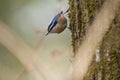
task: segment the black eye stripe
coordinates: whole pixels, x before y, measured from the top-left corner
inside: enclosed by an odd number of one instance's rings
[[[54,17],[52,21],[48,27],[48,32],[50,32],[53,28],[54,27],[56,26],[58,18],[62,15],[60,13],[58,14]]]
[[[49,32],[56,26],[57,22],[56,20],[51,26],[49,29]]]

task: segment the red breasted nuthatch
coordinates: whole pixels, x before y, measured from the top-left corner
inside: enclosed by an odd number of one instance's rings
[[[46,31],[48,31],[46,35],[48,35],[50,33],[58,33],[58,34],[64,31],[67,26],[67,20],[64,15],[63,11],[62,11],[56,15],[51,22],[48,27],[48,30]]]

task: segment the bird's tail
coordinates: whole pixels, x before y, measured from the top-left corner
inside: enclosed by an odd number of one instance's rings
[[[70,8],[69,8],[62,14],[65,14],[69,12]]]

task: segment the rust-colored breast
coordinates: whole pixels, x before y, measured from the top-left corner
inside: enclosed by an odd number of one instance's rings
[[[65,15],[61,15],[59,19],[58,18],[58,23],[63,24],[67,23],[67,19],[63,16]]]
[[[58,20],[58,24],[52,29],[51,33],[60,33],[64,31],[67,26],[67,19],[63,16],[65,15],[61,15],[59,19]]]

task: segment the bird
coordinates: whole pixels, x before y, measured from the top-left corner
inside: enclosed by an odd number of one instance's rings
[[[53,18],[48,27],[46,36],[51,33],[58,33],[58,34],[62,32],[66,29],[67,25],[67,20],[65,16],[64,17],[65,12],[64,14],[62,10],[60,13],[59,13]]]

